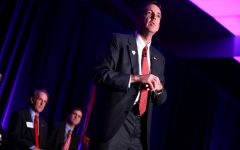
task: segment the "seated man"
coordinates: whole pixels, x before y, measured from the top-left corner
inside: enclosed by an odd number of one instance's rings
[[[0,126],[0,149],[2,147],[3,141],[3,132],[4,132],[1,125]]]
[[[39,115],[44,109],[48,101],[48,94],[45,90],[41,89],[42,90],[35,90],[30,98],[30,107],[28,108],[12,114],[10,118],[8,130],[8,134],[7,135],[11,144],[8,144],[8,149],[15,150],[29,149],[36,150],[46,149],[47,139],[48,129],[48,125],[43,118]]]
[[[6,132],[2,127],[0,124],[0,150],[8,150],[6,147],[7,141],[6,136]]]
[[[79,143],[80,139],[80,135],[77,135],[76,131],[74,131],[75,127],[80,123],[82,116],[82,112],[80,108],[74,108],[68,116],[66,122],[62,122],[54,124],[52,128],[50,130],[48,141],[48,149],[51,150],[77,150],[78,148]]]

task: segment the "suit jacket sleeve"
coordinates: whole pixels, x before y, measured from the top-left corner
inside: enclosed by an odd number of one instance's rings
[[[50,150],[53,149],[51,150],[57,149],[54,147],[58,144],[55,144],[56,132],[57,134],[56,129],[53,125],[51,127],[50,125],[50,130],[48,135],[48,139],[47,143],[49,143],[47,145],[49,150]]]
[[[164,87],[165,81],[164,73],[165,69],[165,60],[164,56],[160,53],[158,51],[154,50],[154,55],[157,57],[156,64],[153,66],[157,66],[157,68],[155,67],[154,70],[154,74],[159,77],[161,84],[162,82],[163,88],[163,92],[160,94],[158,94],[154,92],[153,91],[151,95],[154,102],[160,105],[164,103],[166,101],[167,97],[167,93]],[[153,58],[152,61],[155,61]]]
[[[39,132],[40,136],[40,148],[45,149],[47,148],[48,134],[48,124],[42,117],[38,118],[40,119],[39,126],[39,130],[40,134]]]
[[[32,146],[35,145],[31,139],[31,137],[23,136],[23,135],[27,133],[23,133],[26,131],[26,120],[25,120],[23,115],[20,115],[20,113],[13,113],[11,117],[10,117],[8,133],[9,138],[12,144],[14,144],[18,147],[20,147],[24,149],[27,149]]]
[[[62,148],[64,141],[65,126],[64,123],[57,123],[59,124],[54,124],[51,126],[48,138],[48,149],[51,150],[58,150]]]
[[[106,47],[97,55],[95,64],[94,73],[94,80],[95,84],[101,85],[113,88],[119,90],[121,90],[126,91],[128,88],[128,86],[130,78],[130,74],[120,72],[116,71],[118,66],[117,67],[119,56],[120,51],[119,44],[119,39],[115,36],[117,35],[113,35],[109,41]]]

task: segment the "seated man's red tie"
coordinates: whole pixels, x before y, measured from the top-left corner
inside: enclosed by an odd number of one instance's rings
[[[35,114],[34,121],[34,125],[35,139],[35,145],[38,149],[40,147],[39,144],[39,133],[38,135],[39,131],[39,126],[37,125],[39,125],[38,121],[39,123],[38,118],[38,114]]]
[[[71,138],[72,132],[70,129],[67,134],[67,137],[64,144],[63,150],[68,150],[70,146]]]

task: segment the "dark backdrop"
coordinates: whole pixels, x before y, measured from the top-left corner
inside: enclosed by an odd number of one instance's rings
[[[134,30],[133,9],[144,1],[106,0],[102,1],[88,0],[0,0],[0,72],[3,76],[0,86],[0,117],[3,128],[7,130],[8,119],[11,112],[27,107],[30,92],[36,88],[44,88],[50,93],[49,101],[42,115],[49,123],[62,120],[66,111],[73,106],[81,106],[86,115],[91,96],[94,92],[90,76],[90,70],[93,58],[107,35],[112,32],[128,32]],[[163,1],[163,18],[160,33],[156,35],[154,44],[166,55],[166,88],[168,92],[168,101],[161,107],[157,107],[154,111],[152,142],[152,149],[157,150],[236,150],[240,149],[240,120],[239,122],[240,112],[239,94],[235,91],[239,81],[234,78],[235,84],[230,89],[228,84],[222,84],[218,81],[227,82],[232,77],[221,78],[226,73],[224,65],[219,66],[214,59],[209,61],[192,59],[192,60],[180,58],[172,54],[172,49],[178,50],[177,42],[192,43],[199,40],[203,37],[206,30],[211,34],[206,39],[231,37],[231,35],[208,16],[192,6],[188,1]],[[200,29],[195,26],[198,22],[191,22],[195,15],[207,19],[200,24],[209,25],[209,29]],[[239,69],[239,65],[231,59],[227,61],[232,70]],[[79,135],[84,125],[85,115],[79,129]],[[189,15],[177,16],[178,12],[182,12]],[[221,57],[217,61],[226,62]],[[214,62],[216,65],[208,65]]]

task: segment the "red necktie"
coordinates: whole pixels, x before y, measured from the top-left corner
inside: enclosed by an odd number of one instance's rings
[[[139,103],[139,111],[140,115],[144,114],[144,113],[146,110],[147,103],[148,97],[148,91],[145,89],[141,89]],[[148,46],[146,45],[143,50],[142,53],[142,65],[141,67],[142,71],[142,75],[149,74],[150,68],[149,70],[148,58],[147,54]]]
[[[38,119],[38,114],[36,114],[34,120],[34,124],[35,138],[35,143],[37,148],[39,148],[39,137],[38,132],[39,134],[39,129],[38,124],[39,126]]]
[[[70,129],[67,134],[67,137],[64,144],[63,150],[68,150],[70,146],[71,138],[72,132]]]

